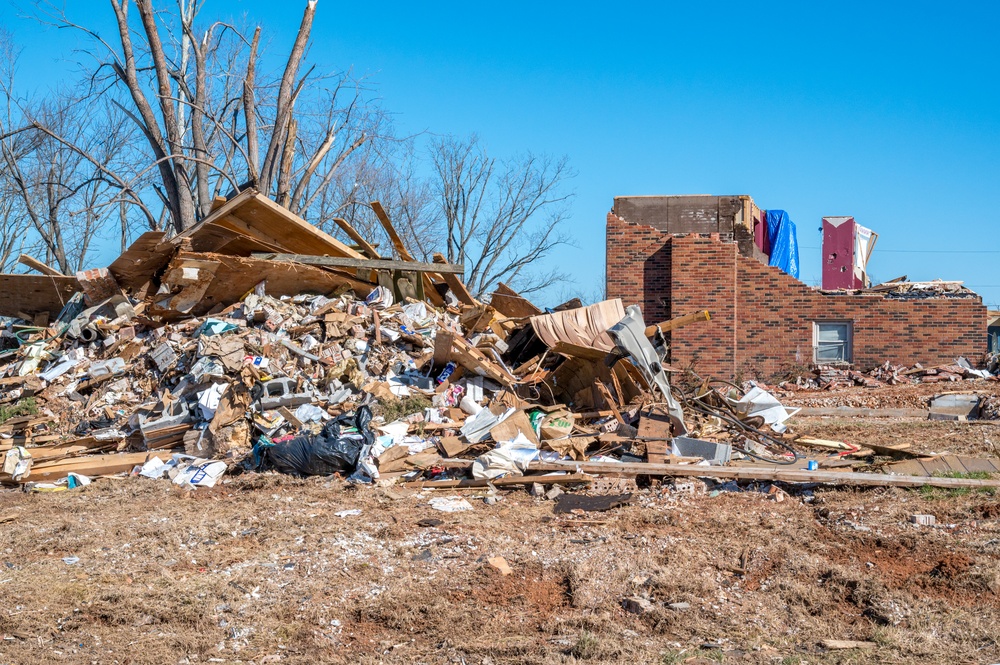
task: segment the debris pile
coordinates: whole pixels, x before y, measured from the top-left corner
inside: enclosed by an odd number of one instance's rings
[[[966,358],[957,358],[953,364],[924,367],[918,363],[911,367],[903,365],[893,365],[889,361],[866,372],[862,372],[841,366],[821,365],[814,368],[808,376],[798,376],[793,380],[781,381],[776,386],[785,390],[827,390],[859,386],[864,387],[877,387],[889,385],[948,382],[981,379],[998,380],[997,371],[1000,367],[1000,363],[987,363],[988,369],[975,369]]]
[[[0,303],[0,314],[14,317],[3,333],[0,354],[0,481],[27,484],[39,490],[75,487],[93,476],[124,473],[164,479],[186,487],[211,486],[224,474],[273,470],[296,475],[341,475],[356,483],[404,482],[416,486],[500,488],[521,485],[551,499],[560,495],[552,486],[590,484],[603,474],[604,491],[626,490],[636,475],[876,484],[962,484],[963,478],[900,479],[882,475],[823,472],[797,452],[818,446],[792,434],[786,423],[794,414],[761,386],[714,382],[665,365],[667,330],[711,318],[705,311],[647,327],[637,307],[610,300],[587,306],[575,300],[545,312],[502,283],[486,304],[468,292],[458,275],[464,271],[437,254],[431,265],[413,260],[378,202],[372,203],[400,259],[385,259],[346,222],[337,220],[359,249],[341,243],[250,189],[219,205],[201,224],[170,240],[155,232],[144,234],[109,267],[51,280],[48,288],[21,274],[41,296],[34,305],[20,296]],[[817,376],[831,382],[840,376],[823,367]],[[882,381],[849,371],[849,380]]]

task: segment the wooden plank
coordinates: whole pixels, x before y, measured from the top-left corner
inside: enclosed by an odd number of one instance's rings
[[[65,276],[60,271],[53,268],[35,258],[25,254],[20,254],[17,260],[20,264],[24,265],[44,275],[55,276]]]
[[[856,417],[914,418],[928,419],[929,410],[900,408],[896,409],[885,409],[850,407],[802,407],[796,416],[818,417],[833,416]]]
[[[414,257],[410,254],[383,207],[378,200],[369,203],[394,246],[400,257],[405,261],[415,261]]]
[[[403,261],[415,261],[414,257],[410,254],[394,227],[389,217],[379,201],[372,201],[370,204],[377,217]],[[433,280],[441,280],[441,276],[436,273],[432,274],[422,273],[421,278],[423,282],[426,297],[433,304],[437,306],[443,305],[444,301],[435,288]]]
[[[825,648],[831,650],[866,649],[873,649],[877,647],[877,643],[869,641],[841,640],[828,639],[824,639],[819,643]]]
[[[490,303],[495,309],[506,317],[515,318],[522,318],[540,315],[543,311],[532,303],[505,284],[500,282],[491,297]]]
[[[553,352],[570,357],[594,361],[602,361],[606,359],[608,355],[608,351],[603,351],[592,347],[574,344],[569,342],[559,341],[551,348]]]
[[[73,458],[50,463],[46,462],[32,466],[28,477],[20,482],[55,480],[66,476],[69,472],[73,472],[88,476],[107,475],[130,471],[134,466],[141,465],[153,457],[158,457],[163,461],[168,461],[171,455],[169,451],[153,453],[146,452],[93,455]]]
[[[334,218],[334,222],[360,247],[362,252],[370,259],[382,259],[375,247],[370,244],[349,222],[341,218]]]
[[[417,481],[402,483],[401,487],[416,488],[472,488],[493,486],[498,487],[538,484],[549,485],[588,484],[593,480],[582,474],[554,475],[535,475],[506,477],[494,479],[472,479],[429,481]]]
[[[444,280],[460,302],[467,305],[478,306],[479,302],[468,290],[464,282],[449,271],[443,269],[449,265],[446,259],[441,253],[434,253],[433,258],[434,264],[438,266]],[[457,274],[464,274],[464,264],[461,270]]]
[[[170,264],[169,271],[189,260],[213,261],[218,264],[214,272],[214,278],[195,307],[189,313],[196,316],[205,314],[217,305],[227,306],[239,301],[261,281],[265,280],[267,294],[278,298],[283,295],[293,296],[302,293],[330,294],[340,288],[350,287],[363,299],[374,288],[372,284],[321,268],[288,262],[273,262],[220,254],[204,254],[179,252]]]
[[[109,271],[121,287],[129,291],[137,289],[154,277],[167,263],[176,249],[171,245],[164,243],[165,233],[158,231],[148,231],[136,238],[127,249],[108,266]]]
[[[703,477],[845,485],[917,487],[925,485],[948,488],[969,488],[1000,487],[1000,480],[984,480],[960,478],[933,477],[830,471],[787,470],[776,466],[760,466],[760,468],[686,465],[592,462],[530,462],[528,471],[572,471],[597,474],[612,473],[624,473],[637,475]]]
[[[516,381],[516,377],[507,373],[504,369],[489,359],[479,350],[474,347],[461,336],[454,336],[452,341],[451,354],[453,360],[467,370],[486,377],[505,385],[510,385]]]
[[[42,312],[48,312],[52,318],[57,317],[65,304],[81,288],[76,276],[60,276],[25,274],[0,274],[0,316],[19,317],[20,312],[31,317]]]
[[[173,238],[171,242],[178,246],[187,238],[196,238],[206,226],[213,224],[247,235],[290,253],[319,254],[364,259],[364,255],[314,226],[295,214],[271,200],[254,189],[250,188],[238,194],[216,209],[198,224]]]
[[[464,273],[464,266],[457,264],[432,264],[419,262],[401,261],[385,259],[363,259],[279,253],[253,252],[250,256],[255,259],[301,263],[306,265],[378,270],[398,270],[416,272],[435,272],[459,274]]]
[[[645,329],[645,335],[648,337],[654,335],[658,328],[661,332],[667,332],[697,321],[708,321],[712,319],[708,310],[703,310],[674,318],[664,322],[650,326]]]

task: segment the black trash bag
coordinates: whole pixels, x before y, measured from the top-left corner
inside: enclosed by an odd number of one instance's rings
[[[303,435],[264,449],[263,469],[273,469],[283,473],[302,476],[321,475],[330,475],[337,472],[354,472],[363,451],[374,443],[375,436],[369,426],[372,416],[370,409],[365,405],[352,414],[346,414],[328,422],[318,435]],[[342,433],[342,427],[354,425],[359,432]]]

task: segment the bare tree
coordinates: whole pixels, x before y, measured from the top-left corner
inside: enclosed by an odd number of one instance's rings
[[[471,291],[478,295],[485,295],[500,281],[511,283],[523,293],[534,293],[566,279],[557,269],[538,269],[556,246],[567,243],[569,239],[560,232],[571,195],[564,190],[567,180],[573,176],[565,158],[555,159],[529,154],[502,162],[489,155],[474,134],[466,140],[447,138],[434,142],[431,155],[436,176],[434,186],[444,227],[447,260],[466,265],[465,281]]]
[[[260,72],[261,27],[245,28],[224,20],[199,23],[203,0],[179,0],[172,11],[149,0],[110,0],[118,31],[114,40],[108,40],[52,2],[40,2],[38,17],[47,24],[80,30],[90,37],[94,46],[89,52],[99,65],[89,74],[95,99],[122,109],[140,130],[147,147],[147,161],[142,170],[154,169],[157,175],[153,189],[162,202],[174,231],[187,229],[210,212],[215,196],[254,186],[292,210],[306,215],[333,180],[330,174],[343,166],[359,147],[378,138],[379,110],[364,98],[364,90],[345,73],[316,74],[314,65],[305,66],[317,0],[306,1],[300,24],[282,70],[276,75]]]
[[[133,131],[122,114],[108,115],[87,105],[71,90],[62,90],[49,98],[31,99],[15,95],[16,54],[9,35],[0,35],[0,188],[4,195],[5,235],[18,240],[19,248],[39,253],[42,259],[67,274],[81,269],[94,242],[99,241],[113,218],[122,223],[122,233],[126,234],[135,220],[127,214],[122,222],[119,203],[135,196],[135,190],[114,173],[127,159]],[[0,248],[8,259],[13,246],[6,237]],[[17,233],[16,218],[23,228]]]

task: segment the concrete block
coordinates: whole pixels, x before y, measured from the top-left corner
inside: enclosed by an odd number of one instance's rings
[[[263,393],[260,400],[261,408],[266,411],[286,407],[297,406],[313,402],[313,397],[309,392],[295,393],[296,381],[288,376],[269,380],[263,384]]]

